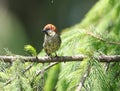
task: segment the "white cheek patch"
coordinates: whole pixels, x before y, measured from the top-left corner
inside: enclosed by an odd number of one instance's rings
[[[55,32],[54,31],[50,31],[47,33],[51,36],[54,36],[55,34]]]

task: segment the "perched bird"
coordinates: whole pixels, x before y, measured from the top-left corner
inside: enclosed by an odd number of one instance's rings
[[[55,56],[57,56],[56,52],[59,48],[61,44],[61,39],[56,27],[52,24],[48,24],[43,28],[42,32],[44,32],[45,33],[43,47],[47,55],[48,56],[52,56],[52,53],[55,53]]]

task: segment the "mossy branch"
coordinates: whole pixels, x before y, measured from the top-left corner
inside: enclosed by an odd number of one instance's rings
[[[5,62],[13,62],[17,60],[15,59],[20,59],[24,61],[25,62],[34,62],[41,63],[56,62],[65,62],[80,61],[84,61],[82,60],[89,57],[81,55],[79,56],[62,56],[50,58],[51,57],[41,57],[33,56],[35,57],[31,56],[0,56],[0,60],[4,61]],[[101,55],[95,58],[97,59],[101,62],[120,62],[120,55],[109,55],[111,56],[105,55]]]

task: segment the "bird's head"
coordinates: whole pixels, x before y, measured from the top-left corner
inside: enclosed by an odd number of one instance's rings
[[[48,24],[43,28],[42,33],[43,31],[46,35],[50,36],[54,36],[57,32],[57,31],[56,27],[52,24]]]

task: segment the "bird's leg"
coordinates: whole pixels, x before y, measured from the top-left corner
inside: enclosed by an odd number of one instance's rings
[[[55,53],[55,57],[58,57],[56,51]]]
[[[46,55],[50,60],[52,57],[52,55],[48,53]]]
[[[59,57],[55,51],[55,57],[59,58],[57,57]]]
[[[37,55],[36,57],[35,55],[37,62],[39,60]]]

